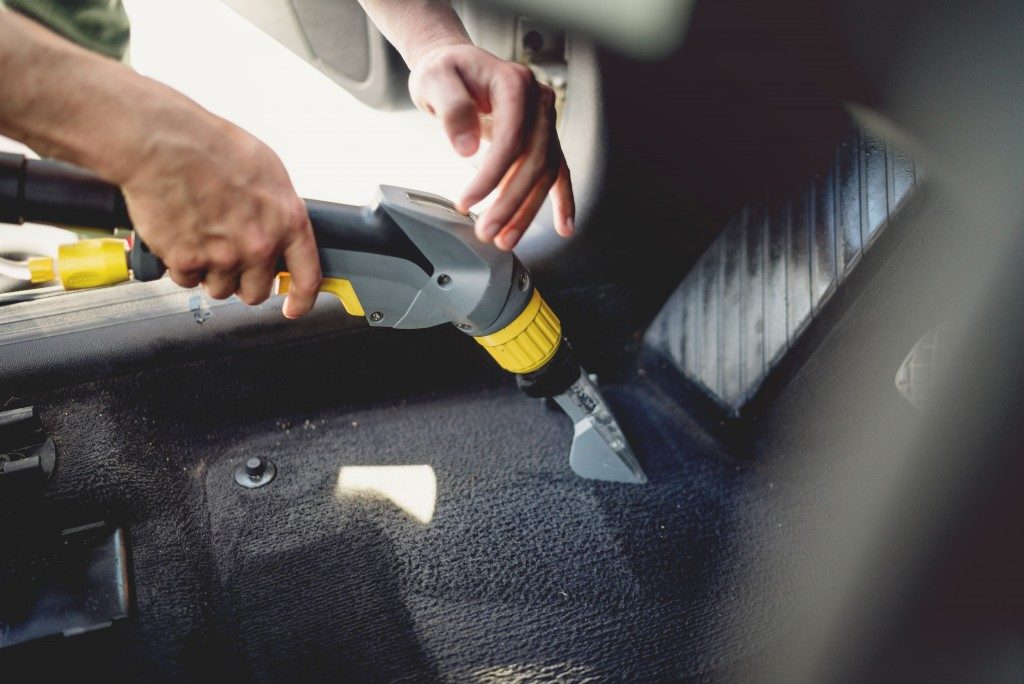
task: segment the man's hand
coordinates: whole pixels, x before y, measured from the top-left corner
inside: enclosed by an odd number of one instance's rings
[[[475,232],[482,241],[493,241],[501,249],[512,249],[533,220],[550,189],[557,233],[565,237],[573,234],[575,210],[569,173],[555,129],[554,92],[536,81],[528,67],[503,60],[473,45],[460,19],[447,0],[359,0],[378,27],[402,55],[411,70],[409,90],[416,105],[439,119],[457,152],[468,157],[478,150],[482,136],[492,143],[478,173],[457,203],[464,212],[499,187],[497,199],[479,219]]]
[[[202,282],[210,296],[221,300],[235,294],[248,304],[258,304],[269,297],[279,255],[283,256],[293,279],[283,311],[288,318],[300,317],[313,306],[321,278],[318,253],[304,202],[298,197],[280,160],[268,147],[237,127],[197,108],[179,109],[182,103],[170,102],[170,110],[162,110],[154,117],[144,155],[123,166],[127,173],[121,183],[136,230],[168,267],[172,280],[188,288]]]
[[[498,197],[479,219],[475,230],[479,239],[493,242],[501,249],[510,250],[515,246],[537,213],[550,189],[557,234],[567,238],[573,232],[575,211],[569,171],[555,129],[554,93],[551,89],[538,83],[528,67],[503,60],[471,44],[446,44],[418,54],[410,78],[410,92],[417,106],[440,120],[456,151],[463,156],[472,156],[478,149],[482,137],[491,140],[491,146],[477,174],[458,202],[458,207],[465,212],[499,186]]]
[[[283,313],[290,318],[305,314],[313,305],[321,278],[319,259],[308,217],[278,156],[255,138],[206,110],[174,90],[139,75],[123,65],[81,49],[39,25],[12,12],[0,11],[0,85],[5,95],[0,100],[0,131],[42,153],[88,168],[123,188],[134,226],[154,252],[164,260],[174,281],[189,287],[202,282],[212,297],[225,298],[236,293],[244,301],[255,304],[268,298],[278,258],[283,256],[293,279]]]

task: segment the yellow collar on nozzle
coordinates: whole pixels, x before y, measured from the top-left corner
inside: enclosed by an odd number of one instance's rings
[[[544,366],[554,355],[560,345],[561,337],[561,325],[559,320],[540,295],[538,291],[534,290],[532,297],[520,315],[504,328],[492,334],[475,338],[505,370],[519,374],[532,372]]]

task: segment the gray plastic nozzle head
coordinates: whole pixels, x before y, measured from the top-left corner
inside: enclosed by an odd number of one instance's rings
[[[577,475],[591,479],[637,484],[645,483],[647,478],[599,390],[581,369],[578,379],[564,392],[553,398],[574,422],[574,434],[570,452],[570,466]]]
[[[573,471],[583,478],[638,484],[646,483],[647,479],[614,416],[599,390],[583,370],[567,341],[563,340],[554,357],[535,372],[516,376],[519,388],[530,397],[552,397],[574,423],[574,434],[570,452],[570,465]]]

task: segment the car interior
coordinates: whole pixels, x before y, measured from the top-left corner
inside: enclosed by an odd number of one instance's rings
[[[474,42],[501,57],[525,64],[557,93],[558,127],[576,192],[578,235],[560,241],[547,207],[516,250],[611,409],[647,478],[643,485],[584,479],[569,467],[574,425],[550,400],[531,398],[469,338],[449,324],[415,331],[373,327],[328,294],[299,322],[281,318],[279,298],[258,306],[210,301],[165,279],[39,297],[25,283],[0,277],[0,671],[44,678],[402,681],[1020,681],[1024,674],[1024,509],[1019,493],[1024,395],[1024,8],[1015,2],[640,0],[624,3],[452,0]],[[355,0],[225,0],[225,4],[368,106],[384,111],[410,109],[406,67]],[[0,226],[2,258],[22,260],[35,250],[23,227]]]

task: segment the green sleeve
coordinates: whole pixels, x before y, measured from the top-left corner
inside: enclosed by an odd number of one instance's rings
[[[121,0],[0,0],[0,6],[5,6],[37,21],[70,40],[86,48],[119,60],[123,59],[127,51],[130,35],[129,21]]]

